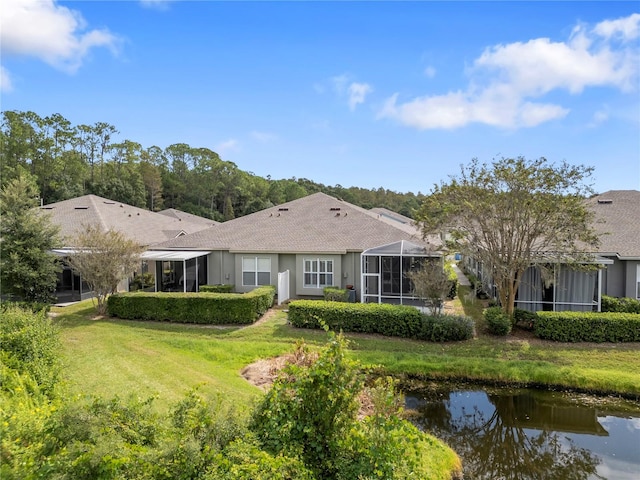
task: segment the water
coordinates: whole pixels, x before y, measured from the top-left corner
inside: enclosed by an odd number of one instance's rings
[[[498,479],[580,480],[585,479],[640,480],[640,403],[622,400],[534,390],[471,389],[467,390],[432,386],[416,392],[405,393],[407,410],[414,424],[447,442],[462,459],[465,480]]]

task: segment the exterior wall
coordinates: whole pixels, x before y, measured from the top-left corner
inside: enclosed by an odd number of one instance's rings
[[[625,297],[625,280],[626,272],[625,263],[628,262],[621,261],[614,257],[607,257],[614,261],[612,265],[607,265],[603,272],[603,279],[602,294],[615,297]]]
[[[271,254],[263,252],[258,252],[256,253],[252,253],[234,254],[234,264],[235,292],[240,293],[245,293],[251,291],[257,287],[253,285],[249,286],[244,286],[242,283],[242,261],[243,257],[251,257],[270,258],[271,260],[270,285],[277,285],[277,274],[279,271],[279,254]],[[233,283],[224,281],[223,283]]]
[[[208,255],[208,284],[212,285],[221,284],[231,284],[235,285],[236,274],[235,267],[235,255],[224,251],[215,251]]]
[[[625,261],[625,282],[624,297],[637,298],[639,292],[637,290],[637,282],[640,281],[638,277],[639,274],[638,269],[638,265],[640,265],[640,261]]]
[[[324,260],[333,260],[333,281],[334,285],[340,286],[342,279],[342,255],[327,255],[309,254],[307,255],[301,254],[296,256],[295,280],[295,284],[292,278],[292,285],[295,285],[295,290],[292,295],[294,297],[300,297],[311,296],[320,297],[324,295],[323,288],[304,288],[304,259],[309,258],[318,258]]]
[[[359,293],[361,290],[361,256],[360,252],[351,252],[341,256],[342,266],[342,274],[341,279],[336,280],[336,284],[342,288],[346,288],[347,285],[352,285],[357,293],[356,297],[359,298]]]

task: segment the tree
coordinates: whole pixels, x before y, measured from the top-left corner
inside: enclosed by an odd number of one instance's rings
[[[417,269],[407,272],[407,276],[412,283],[414,294],[425,301],[425,306],[429,307],[435,315],[441,315],[444,304],[444,301],[451,290],[451,281],[442,266],[440,262],[427,262]]]
[[[104,314],[107,310],[105,300],[108,295],[116,292],[118,284],[136,270],[140,260],[140,255],[143,249],[133,241],[128,239],[121,233],[112,229],[105,232],[97,225],[87,225],[83,231],[79,233],[74,243],[77,251],[68,258],[71,266],[87,284],[94,293],[97,301],[97,310],[99,314]]]
[[[501,158],[490,165],[480,164],[476,158],[466,168],[462,165],[460,176],[433,188],[431,194],[425,197],[416,217],[424,235],[435,233],[446,233],[451,247],[477,259],[491,273],[502,308],[509,314],[513,314],[517,290],[525,270],[542,255],[553,255],[553,260],[577,266],[594,259],[589,253],[599,242],[593,227],[593,214],[584,206],[584,197],[592,191],[585,182],[592,172],[593,168],[566,164],[554,165],[544,158],[529,160],[519,157],[515,159]]]
[[[60,246],[59,228],[51,224],[49,217],[37,209],[39,202],[39,193],[33,177],[23,172],[18,177],[8,182],[0,194],[0,215],[2,220],[0,226],[0,275],[3,294],[12,294],[27,302],[49,302],[53,300],[60,265],[52,249]]]

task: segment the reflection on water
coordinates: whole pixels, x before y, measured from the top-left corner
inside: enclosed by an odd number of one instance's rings
[[[421,428],[446,441],[459,455],[463,461],[465,479],[555,479],[559,480],[598,479],[640,479],[640,407],[639,403],[618,401],[613,402],[598,398],[532,390],[452,390],[433,387],[417,393],[406,393],[406,407],[412,421]]]

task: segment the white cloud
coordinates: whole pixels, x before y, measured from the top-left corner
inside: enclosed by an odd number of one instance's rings
[[[553,42],[546,38],[489,47],[475,61],[471,70],[471,81],[466,90],[416,98],[398,104],[399,93],[388,99],[379,113],[378,118],[394,118],[406,125],[421,129],[446,128],[458,128],[471,123],[479,123],[506,128],[532,127],[548,121],[566,116],[569,111],[566,107],[537,100],[556,90],[565,90],[572,94],[578,94],[589,87],[611,87],[627,92],[637,88],[640,53],[637,43],[625,43],[639,36],[640,14],[635,14],[626,18],[601,22],[590,31],[581,25],[576,27],[567,42]],[[614,45],[612,38],[623,39],[622,43]]]
[[[348,104],[351,111],[355,110],[356,106],[360,104],[364,103],[366,96],[373,91],[373,88],[369,85],[365,83],[358,83],[354,82],[349,85],[348,89],[348,93],[349,97]]]
[[[596,127],[607,121],[609,119],[610,113],[609,109],[605,107],[605,108],[602,109],[595,112],[593,116],[591,121],[588,126],[591,127]]]
[[[140,4],[144,7],[160,10],[167,10],[170,3],[174,1],[175,0],[140,0]]]
[[[2,66],[0,66],[0,92],[4,92],[6,93],[12,91],[13,89],[11,78],[8,71]]]
[[[216,146],[215,151],[219,153],[227,152],[230,151],[237,150],[239,146],[239,142],[235,139],[232,138],[221,142]]]
[[[347,103],[351,111],[354,111],[358,104],[364,103],[367,95],[373,91],[372,86],[366,83],[361,83],[353,81],[350,75],[346,74],[343,74],[329,78],[329,81],[333,89],[339,97],[347,96]],[[321,89],[315,86],[316,93],[324,93],[324,89]]]
[[[82,64],[83,60],[93,47],[105,47],[116,53],[119,42],[119,38],[106,29],[87,30],[86,22],[79,12],[56,4],[55,0],[4,0],[0,20],[0,36],[3,54],[35,57],[54,67],[73,74]]]
[[[277,136],[271,133],[258,131],[252,131],[250,135],[254,139],[260,142],[267,142],[275,140]]]
[[[430,66],[427,66],[424,71],[424,75],[428,78],[434,78],[436,74],[436,70],[434,67]]]

